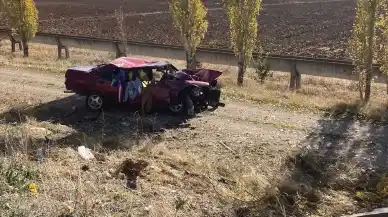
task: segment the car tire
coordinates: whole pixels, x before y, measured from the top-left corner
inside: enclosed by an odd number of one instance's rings
[[[184,94],[183,96],[184,102],[184,111],[185,113],[183,114],[189,117],[194,117],[196,113],[194,104],[191,98],[188,94]]]
[[[192,100],[189,95],[190,94],[184,93],[182,93],[179,98],[179,103],[178,103],[174,105],[170,105],[169,108],[170,112],[171,112],[175,115],[182,115],[186,116],[191,117],[195,116],[195,109],[194,104]]]
[[[101,111],[104,107],[105,106],[104,99],[102,95],[98,93],[92,93],[88,95],[87,95],[85,100],[86,108],[90,111],[96,112],[97,111]]]

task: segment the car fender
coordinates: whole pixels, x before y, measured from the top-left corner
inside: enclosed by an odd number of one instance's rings
[[[170,92],[170,101],[172,104],[177,103],[178,103],[180,98],[183,93],[190,93],[190,91],[194,88],[199,88],[200,86],[193,84],[187,83],[185,86],[181,87],[179,91],[174,91]]]

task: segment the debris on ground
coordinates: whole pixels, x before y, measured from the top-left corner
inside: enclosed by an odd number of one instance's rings
[[[116,176],[116,177],[121,173],[125,174],[127,179],[127,183],[126,186],[131,189],[136,189],[137,187],[136,183],[137,179],[143,169],[144,170],[149,164],[149,163],[143,160],[139,160],[135,161],[131,159],[126,160],[120,164],[119,168],[114,172],[114,176]]]
[[[37,192],[37,188],[35,183],[30,183],[28,186],[29,189],[31,193],[32,193],[36,194]]]
[[[105,162],[107,160],[105,155],[97,152],[92,152],[92,153],[97,161]]]
[[[83,165],[81,168],[81,170],[86,171],[90,170],[90,167],[87,165]]]
[[[85,160],[90,160],[95,158],[92,152],[89,148],[87,148],[84,146],[79,146],[78,148],[78,152],[81,158],[83,158]]]
[[[37,151],[37,158],[40,163],[42,163],[44,161],[45,157],[45,150],[42,148],[38,148]]]
[[[342,216],[345,217],[380,217],[387,216],[388,212],[388,208],[377,208],[379,209],[375,209],[371,212],[364,213],[360,213],[352,215]]]

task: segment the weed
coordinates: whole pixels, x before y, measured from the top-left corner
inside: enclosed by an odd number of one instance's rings
[[[384,174],[381,178],[380,182],[377,184],[376,189],[378,194],[383,197],[388,197],[388,178],[387,174]]]
[[[273,76],[273,72],[270,71],[270,66],[268,62],[268,55],[266,55],[262,57],[261,56],[256,59],[254,63],[254,66],[256,77],[257,75],[256,79],[258,79],[261,83],[265,83],[264,82],[268,76]]]
[[[9,163],[1,163],[0,166],[0,179],[2,183],[3,181],[3,185],[12,187],[10,188],[12,189],[16,189],[20,191],[23,191],[29,189],[29,185],[30,185],[32,180],[36,179],[37,172],[30,167],[18,162],[13,161]]]

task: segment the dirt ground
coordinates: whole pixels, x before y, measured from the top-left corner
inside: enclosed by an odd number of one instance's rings
[[[355,195],[357,190],[374,184],[370,177],[376,177],[387,170],[387,142],[388,126],[363,122],[349,115],[330,117],[317,113],[301,113],[261,104],[249,104],[227,100],[224,108],[205,112],[190,120],[184,120],[164,114],[156,114],[146,117],[140,117],[132,112],[114,109],[99,115],[87,113],[83,107],[83,98],[63,93],[64,75],[11,68],[0,68],[0,124],[1,135],[0,144],[4,152],[3,162],[14,161],[8,156],[15,155],[16,146],[34,150],[41,146],[49,147],[42,164],[31,160],[19,162],[29,165],[40,174],[29,180],[37,184],[38,193],[32,194],[5,188],[0,195],[1,216],[38,216],[57,216],[71,213],[75,216],[274,216],[333,216],[371,208],[372,206],[356,200]],[[125,177],[114,177],[112,172],[127,158],[145,160],[148,164],[138,179],[136,191],[125,187]],[[103,155],[104,160],[87,162],[80,159],[76,151],[79,145],[84,145]],[[25,128],[30,140],[26,142],[15,132],[21,132]],[[37,128],[47,130],[43,137],[31,132]]]

